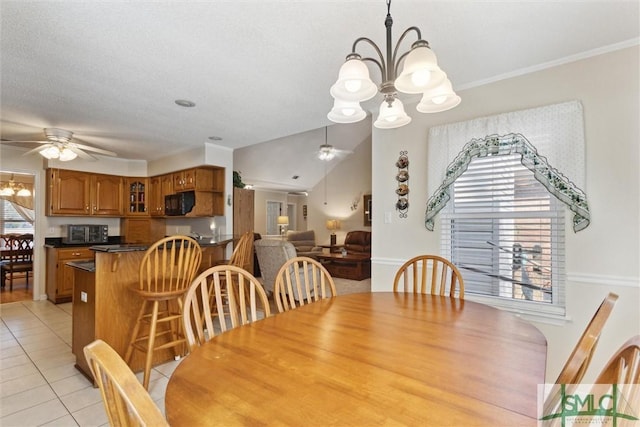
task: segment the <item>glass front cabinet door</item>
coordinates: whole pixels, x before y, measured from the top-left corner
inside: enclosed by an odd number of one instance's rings
[[[149,187],[148,178],[127,178],[126,189],[127,202],[126,204],[127,208],[126,213],[127,216],[147,216],[149,215],[147,207],[148,201],[148,189]]]

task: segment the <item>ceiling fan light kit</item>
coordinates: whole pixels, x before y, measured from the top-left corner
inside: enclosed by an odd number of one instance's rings
[[[392,30],[393,20],[390,14],[391,0],[387,0],[387,15],[385,20],[386,34],[386,59],[377,45],[370,38],[362,37],[355,40],[351,52],[340,69],[338,79],[329,92],[335,100],[334,106],[327,116],[332,121],[339,123],[352,123],[362,120],[366,115],[359,103],[372,98],[378,90],[375,84],[371,81],[365,61],[373,63],[380,69],[382,80],[379,90],[384,96],[378,118],[374,123],[375,127],[383,129],[397,128],[410,123],[411,119],[404,110],[404,106],[398,98],[398,91],[410,94],[424,94],[416,110],[423,113],[443,112],[460,104],[460,97],[456,95],[446,74],[437,64],[437,60],[427,41],[422,39],[420,29],[416,27],[411,27],[405,30],[392,50]],[[363,57],[355,51],[360,41],[368,44],[377,52],[378,58]],[[401,42],[412,31],[416,33],[418,40],[413,43],[409,51],[398,55]],[[404,60],[402,71],[398,74],[400,63]]]
[[[42,146],[38,147],[26,152],[24,155],[28,155],[37,152],[48,160],[55,159],[62,161],[71,161],[78,157],[81,157],[87,160],[98,160],[91,154],[87,153],[87,151],[103,155],[116,157],[118,155],[114,152],[78,143],[73,141],[73,132],[59,128],[43,128],[46,137],[46,141],[5,141],[12,143],[32,143],[45,144]]]

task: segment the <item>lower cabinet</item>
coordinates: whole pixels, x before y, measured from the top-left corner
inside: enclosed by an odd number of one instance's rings
[[[47,298],[55,304],[72,301],[74,282],[74,275],[75,269],[65,264],[70,261],[90,260],[94,259],[94,252],[87,247],[61,248],[52,248],[48,247],[46,250],[46,288]]]

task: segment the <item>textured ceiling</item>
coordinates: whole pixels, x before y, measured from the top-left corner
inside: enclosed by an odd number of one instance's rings
[[[151,160],[204,144],[211,135],[223,138],[217,144],[235,149],[319,129],[330,123],[326,116],[333,103],[328,91],[355,38],[365,36],[384,44],[385,1],[152,1],[0,1],[1,60],[0,137],[11,140],[41,139],[43,127],[60,127],[74,131],[76,137],[90,145],[114,151],[122,158]],[[548,62],[639,38],[639,1],[412,1],[394,0],[391,10],[394,21],[394,42],[408,26],[419,26],[457,90]],[[181,108],[173,101],[184,98],[197,103],[195,108]],[[382,99],[379,95],[364,106],[373,112]],[[315,147],[324,141],[323,132],[313,132],[321,140],[308,143]],[[379,81],[378,73],[372,70],[372,79]]]

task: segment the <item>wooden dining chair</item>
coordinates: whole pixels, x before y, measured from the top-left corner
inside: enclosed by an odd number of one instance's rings
[[[165,426],[169,425],[149,394],[139,382],[135,375],[115,350],[102,340],[97,340],[84,347],[84,354],[94,378],[99,388],[109,421],[110,426]]]
[[[188,347],[192,350],[215,336],[217,331],[221,332],[262,319],[271,315],[269,303],[266,293],[258,280],[249,272],[239,267],[230,265],[219,265],[207,269],[195,278],[185,296],[182,320]],[[229,313],[223,316],[217,316],[213,313]],[[228,292],[224,292],[224,286],[229,287]]]
[[[545,401],[544,408],[544,414],[552,413],[560,403],[560,386],[570,384],[579,384],[584,376],[594,353],[600,336],[606,322],[609,317],[618,298],[618,295],[614,293],[609,293],[604,299],[598,308],[576,344],[572,352],[565,363]]]
[[[26,287],[28,290],[29,282],[29,273],[33,271],[33,234],[12,234],[5,237],[5,244],[7,249],[5,249],[2,264],[0,265],[1,285],[4,289],[7,277],[8,275],[11,292],[13,289],[14,277],[15,273],[25,273]]]
[[[455,265],[450,261],[442,257],[434,255],[419,255],[408,260],[400,267],[395,276],[393,289],[395,293],[400,290],[404,292],[422,293],[436,295],[464,298],[464,281],[461,274]]]
[[[143,384],[144,388],[148,387],[154,352],[172,347],[175,356],[182,356],[186,342],[182,328],[182,299],[197,273],[201,262],[202,251],[197,241],[190,237],[177,235],[164,238],[154,243],[144,254],[139,269],[139,284],[134,290],[141,299],[142,303],[125,357],[126,362],[130,365],[135,349],[146,355]]]
[[[326,298],[336,297],[336,289],[334,280],[324,266],[318,261],[314,259],[306,257],[295,257],[286,261],[279,270],[276,276],[274,291],[274,298],[280,313],[307,304]]]

